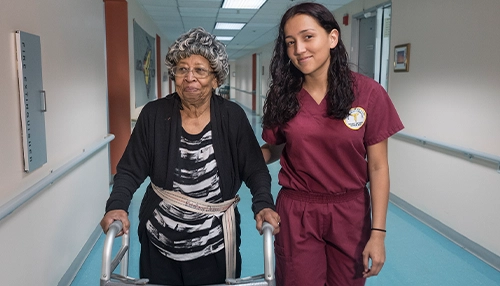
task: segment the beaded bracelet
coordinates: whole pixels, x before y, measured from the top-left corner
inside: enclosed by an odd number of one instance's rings
[[[380,231],[385,233],[387,231],[385,229],[375,228],[371,228],[372,232],[373,230],[376,231]]]

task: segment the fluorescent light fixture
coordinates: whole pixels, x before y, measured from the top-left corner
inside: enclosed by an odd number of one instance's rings
[[[216,36],[216,39],[220,41],[230,41],[235,37],[229,36]]]
[[[245,25],[245,23],[227,23],[217,22],[215,26],[215,29],[222,30],[241,30]]]
[[[223,2],[222,8],[229,9],[260,9],[260,7],[267,1],[265,0],[224,0],[224,4]]]

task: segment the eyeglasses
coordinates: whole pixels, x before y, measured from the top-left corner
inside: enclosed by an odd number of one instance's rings
[[[212,71],[210,71],[203,68],[197,67],[191,68],[175,66],[172,69],[173,74],[177,77],[184,77],[190,72],[192,72],[194,77],[198,79],[202,79],[208,77],[211,73],[215,73]]]

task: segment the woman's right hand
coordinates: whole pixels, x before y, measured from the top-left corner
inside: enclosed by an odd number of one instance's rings
[[[281,155],[282,152],[285,146],[285,144],[284,143],[279,145],[273,145],[266,143],[260,147],[266,164],[270,164],[280,159]]]
[[[100,223],[101,226],[105,234],[108,230],[110,225],[115,221],[121,221],[123,226],[122,231],[117,234],[117,237],[121,236],[124,234],[128,234],[130,223],[127,212],[123,210],[111,210],[105,214]]]

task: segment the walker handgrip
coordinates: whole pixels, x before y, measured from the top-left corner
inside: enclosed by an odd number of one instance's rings
[[[119,251],[116,256],[112,262],[112,255],[113,243],[116,236],[122,229],[123,225],[121,221],[114,221],[109,227],[106,236],[103,248],[102,262],[101,275],[100,279],[101,285],[105,285],[111,278],[111,274],[121,261],[121,274],[126,277],[128,273],[128,260],[129,238],[129,234],[124,234],[122,240],[122,245]]]
[[[274,262],[273,234],[274,228],[270,223],[264,222],[262,228],[264,240],[263,239],[264,262],[264,278],[270,286],[275,285]]]
[[[265,284],[267,286],[275,286],[274,267],[274,256],[273,239],[273,235],[274,227],[270,224],[268,222],[264,222],[262,228],[263,241],[264,261],[264,274],[241,278],[226,278],[226,284],[228,285],[261,286]],[[264,279],[264,281],[261,280]]]

